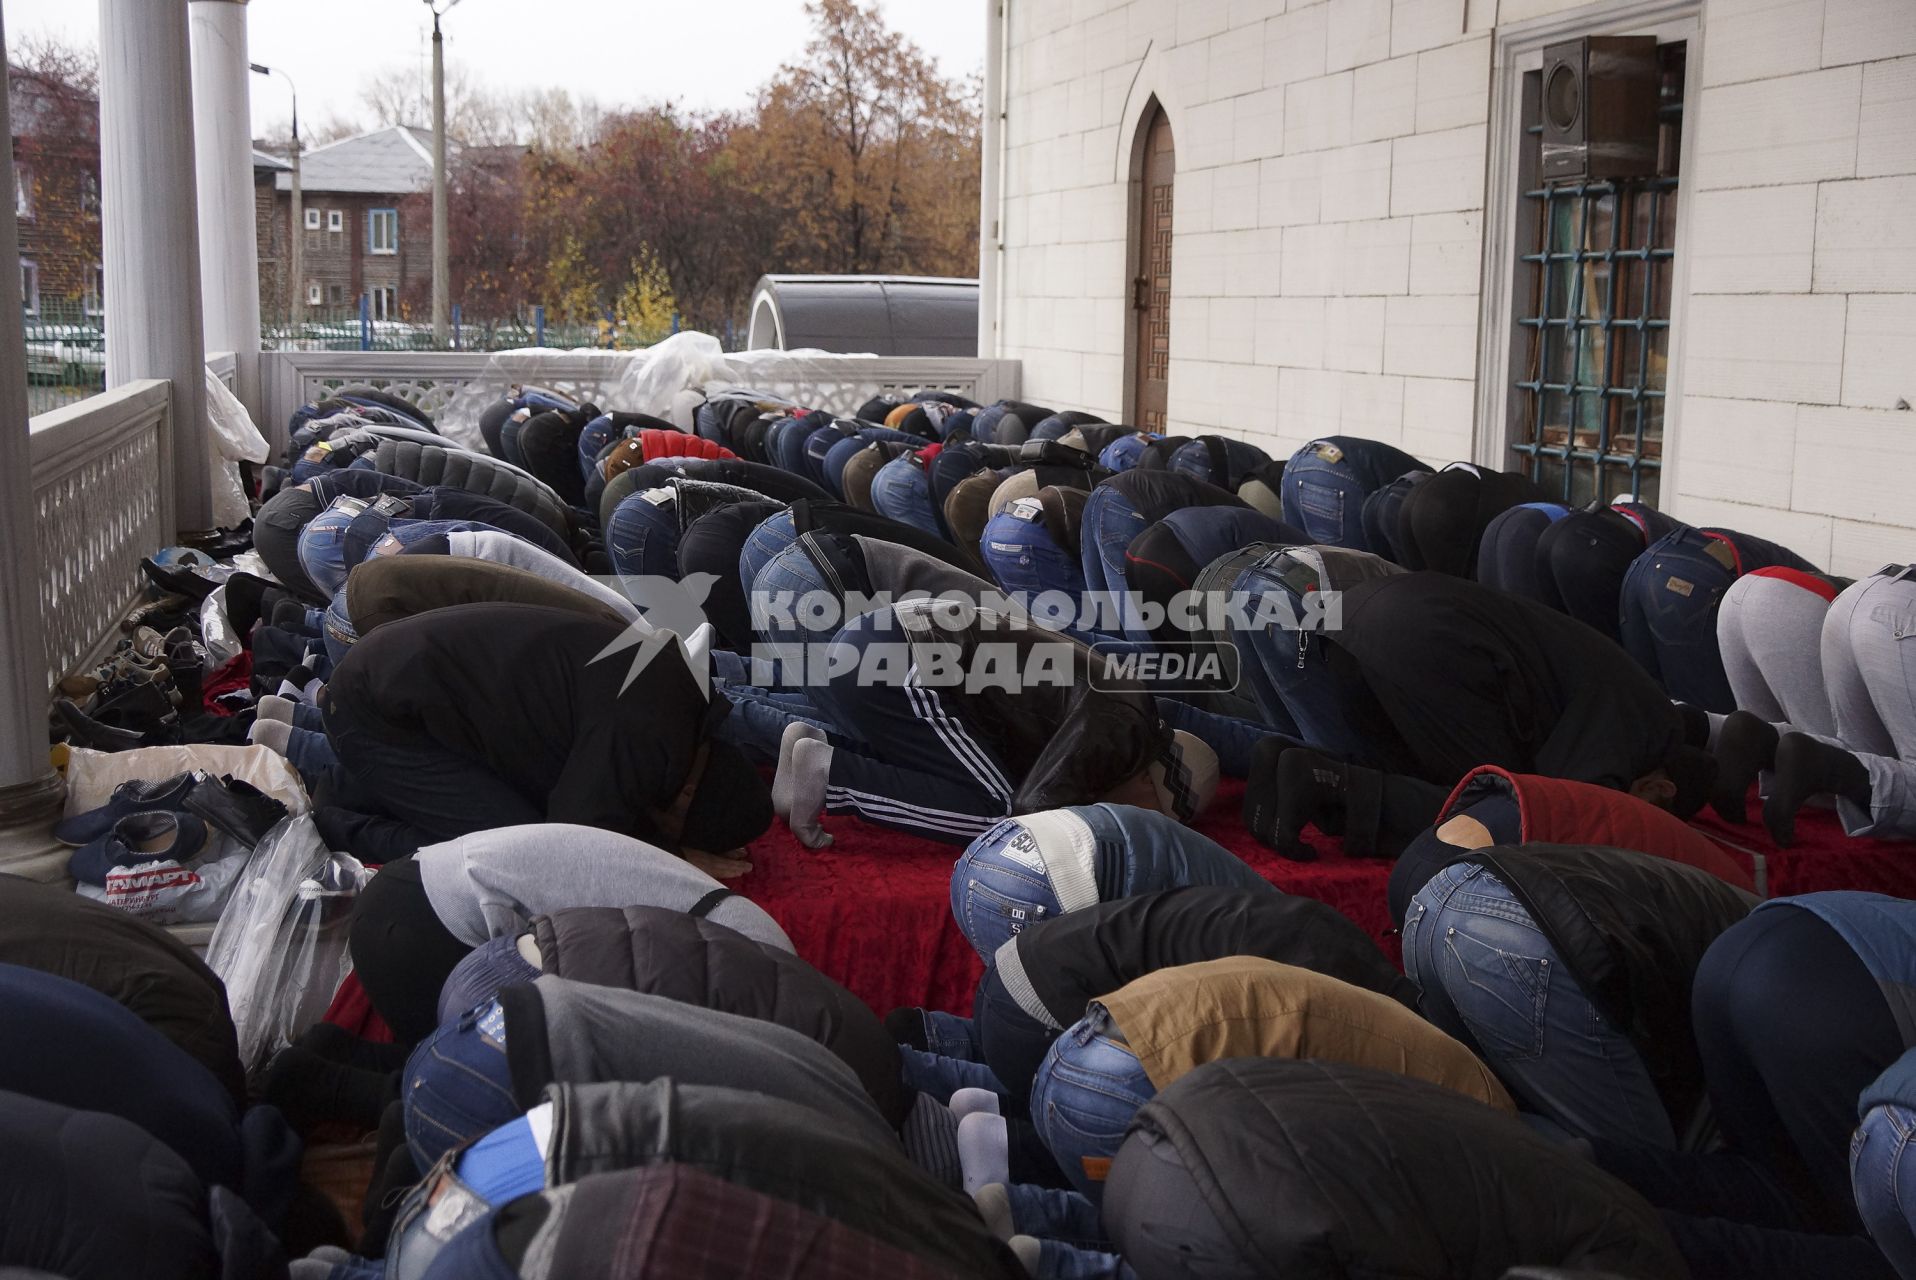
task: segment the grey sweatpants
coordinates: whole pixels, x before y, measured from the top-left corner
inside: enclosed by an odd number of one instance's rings
[[[1840,799],[1837,807],[1849,835],[1916,836],[1916,567],[1892,576],[1882,573],[1860,580],[1841,593],[1829,609],[1821,636],[1823,675],[1835,722],[1835,738],[1862,761],[1869,774],[1872,794],[1869,812]]]
[[[1721,599],[1717,622],[1719,648],[1737,707],[1779,726],[1828,738],[1836,735],[1835,719],[1826,687],[1821,639],[1831,606],[1821,595],[1785,578],[1748,574],[1737,579]]]

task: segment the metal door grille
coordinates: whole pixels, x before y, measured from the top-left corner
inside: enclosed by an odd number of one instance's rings
[[[1541,138],[1540,71],[1526,74],[1523,101],[1525,138],[1520,160],[1519,258],[1516,291],[1509,435],[1515,465],[1571,506],[1626,495],[1653,503],[1657,498],[1663,449],[1685,45],[1680,42],[1662,46],[1661,133],[1657,176],[1645,179],[1544,185],[1538,177]]]

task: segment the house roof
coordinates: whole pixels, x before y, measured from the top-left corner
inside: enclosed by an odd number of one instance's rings
[[[290,166],[289,162],[280,157],[254,147],[252,154],[252,162],[254,170],[266,170],[290,172]]]
[[[428,136],[408,126],[391,126],[334,142],[304,153],[301,158],[302,190],[307,193],[377,194],[396,195],[428,191],[431,183],[432,153]],[[277,174],[277,190],[291,191],[290,172]]]

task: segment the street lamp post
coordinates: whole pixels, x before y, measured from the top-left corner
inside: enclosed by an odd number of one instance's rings
[[[250,71],[264,76],[279,75],[287,81],[292,100],[291,133],[292,137],[289,260],[290,287],[287,291],[289,322],[296,326],[303,318],[303,207],[301,177],[301,146],[298,127],[296,86],[291,76],[283,71],[256,63],[249,63]]]
[[[449,219],[446,157],[447,153],[443,39],[440,22],[442,15],[458,4],[461,0],[424,0],[433,14],[432,54],[433,128],[433,196],[432,321],[435,346],[445,347],[449,336]]]

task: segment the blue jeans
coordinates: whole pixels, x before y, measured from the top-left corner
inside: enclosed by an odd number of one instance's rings
[[[1190,885],[1221,885],[1258,893],[1277,891],[1238,857],[1164,813],[1127,806],[1098,804],[1053,812],[1072,815],[1088,835],[1098,902]],[[989,962],[1001,945],[1026,926],[1073,909],[1060,901],[1040,851],[1023,818],[1007,818],[973,841],[955,866],[950,889],[954,919],[981,956]]]
[[[428,1169],[449,1150],[522,1114],[513,1094],[506,1055],[503,1010],[495,999],[442,1025],[417,1048],[408,1060],[403,1083],[404,1131],[417,1168]]]
[[[1005,592],[1037,594],[1047,591],[1064,591],[1076,596],[1084,590],[1085,582],[1081,559],[1057,545],[1043,518],[1041,506],[1036,500],[1020,500],[990,519],[980,540],[980,552],[991,573]]]
[[[1624,579],[1620,599],[1620,628],[1624,647],[1675,699],[1725,714],[1737,708],[1723,663],[1717,635],[1717,614],[1721,599],[1738,574],[1710,552],[1711,546],[1728,547],[1699,530],[1684,528],[1656,542],[1633,562]]]
[[[780,653],[798,655],[795,647],[829,642],[838,627],[837,605],[821,614],[825,625],[817,631],[806,625],[808,596],[821,606],[838,597],[804,546],[793,541],[775,555],[749,580],[747,600],[756,634]],[[753,549],[750,542],[741,558],[742,566]],[[757,538],[765,525],[752,535]]]
[[[1481,865],[1457,864],[1438,872],[1414,895],[1403,926],[1404,968],[1422,992],[1421,1009],[1432,1023],[1476,1048],[1523,1105],[1580,1137],[1674,1149],[1677,1137],[1647,1067],[1626,1035],[1612,1027],[1507,885]]]
[[[1030,1104],[1031,1116],[1038,1133],[1073,1186],[1094,1205],[1101,1202],[1104,1175],[1137,1111],[1156,1094],[1140,1060],[1116,1035],[1115,1025],[1102,1005],[1093,1003],[1084,1017],[1055,1041],[1034,1081]]]
[[[1122,492],[1103,486],[1094,489],[1085,507],[1080,530],[1081,561],[1086,589],[1093,592],[1126,590],[1124,554],[1130,543],[1148,524],[1142,513]]]
[[[1362,510],[1368,491],[1346,462],[1331,463],[1308,449],[1302,450],[1287,463],[1281,479],[1281,502],[1284,521],[1305,531],[1315,544],[1366,550],[1388,555],[1389,549],[1370,546],[1364,532]]]
[[[602,414],[586,425],[582,430],[576,446],[582,479],[588,479],[594,474],[599,453],[619,437],[610,414]]]
[[[343,585],[349,568],[346,549],[346,533],[358,512],[330,507],[316,516],[303,527],[298,537],[297,552],[301,567],[311,581],[325,594],[330,595]]]
[[[331,602],[322,615],[319,634],[323,641],[329,660],[336,666],[358,638],[347,608],[346,587],[342,585],[335,593]],[[296,716],[296,726],[317,728],[321,725],[298,725]]]
[[[933,508],[929,477],[916,455],[908,454],[891,460],[878,470],[871,485],[871,500],[878,513],[916,528],[935,537],[944,536]]]
[[[756,526],[748,537],[741,551],[739,561],[739,579],[749,594],[759,575],[768,564],[795,541],[797,536],[792,513],[787,510],[774,514]]]
[[[848,438],[834,424],[828,423],[811,430],[804,438],[800,453],[799,473],[835,493],[835,487],[826,481],[826,461],[835,445]]]
[[[959,1057],[947,1056],[900,1045],[899,1049],[901,1079],[906,1087],[926,1094],[941,1103],[948,1103],[955,1092],[964,1088],[982,1088],[1004,1097],[1009,1096],[1005,1087],[984,1063]],[[1001,1111],[1010,1109],[1001,1104]]]
[[[677,578],[678,574],[677,552],[680,530],[676,493],[668,491],[668,500],[662,503],[652,502],[646,493],[636,492],[621,500],[610,515],[605,531],[606,550],[615,572],[621,575]]]
[[[1916,1112],[1899,1105],[1885,1104],[1874,1107],[1864,1116],[1851,1141],[1851,1174],[1857,1209],[1872,1239],[1902,1276],[1916,1276],[1916,1160],[1907,1159],[1916,1131]]]
[[[1351,697],[1363,691],[1349,688],[1329,664],[1322,632],[1292,630],[1277,626],[1260,626],[1229,632],[1239,656],[1241,678],[1267,722],[1288,733],[1293,726],[1297,736],[1308,743],[1350,759],[1369,760],[1368,740],[1348,715]],[[1253,609],[1267,596],[1277,596],[1287,603],[1293,617],[1304,617],[1302,599],[1279,579],[1273,566],[1282,552],[1277,552],[1240,573],[1234,588],[1245,593]]]

